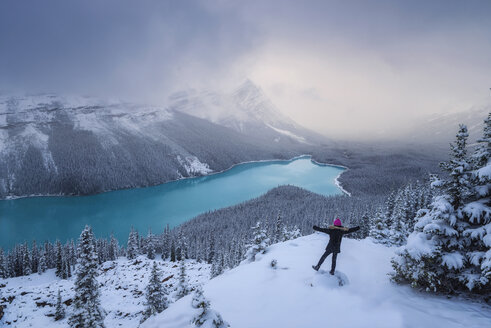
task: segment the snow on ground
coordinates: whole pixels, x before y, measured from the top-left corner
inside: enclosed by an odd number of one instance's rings
[[[191,287],[204,283],[204,295],[210,300],[212,309],[217,310],[233,328],[363,327],[391,328],[406,327],[488,327],[491,320],[491,307],[482,303],[458,298],[448,298],[425,293],[391,283],[387,275],[391,270],[390,261],[395,249],[376,244],[367,239],[361,241],[344,239],[337,269],[348,277],[350,283],[340,288],[336,279],[325,272],[330,268],[330,255],[323,265],[324,273],[317,273],[310,268],[322,254],[328,239],[327,235],[318,233],[293,240],[270,246],[267,253],[252,263],[245,263],[209,281],[209,265],[187,260],[186,265]],[[43,274],[0,280],[0,301],[7,304],[2,324],[8,327],[67,327],[67,319],[55,323],[53,316],[57,290],[61,290],[63,301],[68,304],[73,296],[73,277],[67,281],[56,278],[52,269]],[[141,255],[136,262],[121,258],[114,262],[107,262],[100,268],[101,304],[107,313],[105,321],[106,327],[139,327],[145,300],[144,291],[148,280],[151,262]],[[191,327],[190,323],[197,310],[191,307],[191,294],[174,303],[162,313],[143,322],[141,328],[180,328]],[[164,284],[172,291],[176,286],[179,267],[175,263],[159,261],[164,279],[171,276]],[[276,269],[270,265],[273,259],[277,260]],[[69,317],[71,309],[67,305],[66,310]]]
[[[348,276],[350,283],[340,288],[336,279],[328,274],[317,273],[311,268],[323,253],[328,237],[323,234],[314,234],[302,238],[271,246],[268,252],[257,262],[242,265],[208,282],[204,287],[204,295],[210,300],[212,308],[218,311],[233,328],[312,327],[394,327],[489,327],[491,322],[491,307],[482,303],[462,299],[431,295],[391,283],[387,274],[391,270],[390,259],[396,249],[375,244],[368,240],[359,241],[347,239],[343,241],[342,252],[338,257],[338,270]],[[155,328],[159,327],[174,328],[191,327],[190,322],[196,310],[191,307],[191,296],[187,296],[173,304],[170,308],[143,323],[141,328]],[[329,256],[321,269],[329,270],[331,257]],[[277,259],[277,268],[273,269],[270,264],[273,259]]]
[[[26,327],[68,327],[67,318],[57,322],[52,317],[55,311],[56,300],[58,289],[61,289],[62,301],[69,305],[74,295],[73,288],[75,276],[66,281],[55,277],[54,268],[41,275],[33,274],[29,276],[0,280],[0,303],[6,303],[5,316],[0,322],[0,326],[21,328]],[[152,262],[142,255],[135,261],[129,261],[125,258],[120,258],[116,261],[103,263],[98,280],[100,282],[101,304],[106,312],[105,324],[107,328],[118,327],[138,327],[144,309],[145,295],[145,290],[149,277]],[[189,283],[192,287],[203,283],[209,279],[209,265],[187,260],[186,265]],[[179,268],[176,263],[158,260],[163,279],[170,278],[164,283],[171,293],[177,286]],[[71,312],[70,306],[65,308],[68,317]]]

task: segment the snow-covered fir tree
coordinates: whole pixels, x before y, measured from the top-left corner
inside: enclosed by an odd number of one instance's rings
[[[407,228],[405,221],[401,218],[393,220],[392,226],[391,226],[388,238],[391,245],[399,246],[403,245],[406,241],[406,233],[408,229]]]
[[[253,236],[252,241],[248,246],[248,249],[245,255],[246,260],[250,262],[255,261],[257,254],[264,254],[269,243],[269,239],[266,234],[266,231],[263,229],[260,221],[258,221],[254,227],[252,227]]]
[[[170,228],[168,224],[167,224],[162,235],[162,258],[163,260],[167,260],[170,256],[171,240],[170,232]]]
[[[3,278],[7,278],[7,271],[5,267],[5,257],[4,252],[2,248],[0,248],[0,277]]]
[[[371,223],[371,218],[369,212],[364,212],[361,218],[360,226],[360,230],[356,233],[358,234],[356,235],[358,239],[364,239],[368,237],[370,233]]]
[[[117,239],[115,238],[113,234],[111,234],[110,237],[110,244],[108,252],[108,259],[112,261],[116,260],[119,254],[119,247]]]
[[[463,235],[466,240],[466,262],[468,265],[464,272],[465,280],[469,288],[473,288],[482,293],[491,294],[491,207],[491,112],[486,119],[482,138],[478,140],[478,146],[471,159],[474,166],[474,170],[471,177],[474,188],[473,190],[472,201],[464,206],[463,213],[464,220],[468,223],[468,227],[464,230]]]
[[[171,262],[175,262],[176,260],[176,251],[174,239],[171,240],[170,253],[170,260]]]
[[[24,247],[22,261],[22,269],[23,275],[30,275],[32,272],[31,265],[31,261],[29,249],[26,242],[25,242]]]
[[[37,273],[40,274],[44,273],[47,269],[46,258],[45,253],[43,250],[40,254],[39,260],[38,263]]]
[[[56,242],[56,269],[55,273],[57,277],[62,278],[63,276],[64,267],[63,264],[63,255],[61,242],[58,239]]]
[[[274,226],[272,242],[275,243],[281,242],[285,241],[286,235],[285,237],[285,232],[286,228],[284,225],[283,221],[280,214],[278,213]]]
[[[388,244],[389,242],[390,230],[388,226],[388,222],[387,218],[383,215],[381,211],[378,211],[372,221],[369,235],[375,243]]]
[[[180,247],[181,254],[181,258],[183,259],[187,259],[189,258],[188,247],[187,239],[182,230],[179,230],[178,239]]]
[[[210,277],[213,278],[223,273],[225,267],[223,254],[220,252],[221,253],[217,253],[212,263],[212,265],[210,273]]]
[[[155,259],[155,253],[154,238],[152,233],[150,229],[147,236],[146,248],[147,252],[147,258],[152,260]]]
[[[104,312],[100,305],[99,294],[99,286],[96,279],[97,275],[98,257],[95,248],[94,236],[90,227],[86,226],[79,237],[78,252],[79,256],[75,284],[74,282],[75,295],[73,301],[73,312],[69,319],[70,326],[74,328],[83,328],[87,327],[96,328],[104,328]]]
[[[466,145],[468,135],[466,126],[461,125],[455,143],[451,145],[451,156],[449,161],[440,166],[450,174],[448,178],[433,181],[432,185],[440,190],[440,194],[436,197],[427,210],[423,210],[418,213],[418,221],[415,226],[414,231],[409,237],[406,245],[398,251],[392,262],[394,270],[393,279],[398,282],[409,281],[413,287],[422,287],[432,291],[453,292],[459,290],[467,290],[477,292],[490,292],[490,276],[486,269],[486,262],[490,259],[491,233],[490,220],[491,216],[490,201],[490,176],[491,169],[485,157],[473,162],[468,159]],[[482,146],[478,150],[478,154],[483,153],[482,149],[489,146],[489,140],[481,142]],[[488,127],[489,120],[485,129],[485,140]]]
[[[36,241],[34,240],[32,244],[31,259],[31,271],[34,273],[38,272],[37,271],[39,259],[39,249],[38,249]]]
[[[139,252],[139,246],[138,235],[136,231],[135,231],[133,227],[131,227],[131,228],[128,239],[127,246],[126,255],[129,260],[135,259],[138,256]]]
[[[290,240],[295,239],[300,237],[301,235],[300,229],[295,225],[291,230],[288,230],[285,226],[284,229],[284,235],[286,240]]]
[[[195,291],[193,295],[192,302],[192,307],[199,310],[191,322],[197,327],[218,328],[226,328],[231,326],[222,319],[221,315],[216,311],[210,308],[210,303],[204,296],[202,288],[198,287]]]
[[[143,321],[152,316],[165,310],[168,306],[167,291],[166,293],[165,287],[162,283],[161,272],[158,267],[157,263],[154,260],[148,284],[146,288],[146,308],[144,312]]]
[[[60,289],[58,289],[57,300],[56,306],[55,309],[55,313],[54,318],[56,322],[65,318],[65,310],[63,306]]]
[[[386,219],[387,227],[389,227],[393,224],[391,220],[395,206],[396,192],[397,191],[392,191],[389,195],[386,201],[385,206],[385,211],[382,213],[381,211],[381,215]]]
[[[176,292],[176,296],[178,300],[179,299],[189,294],[188,278],[187,276],[185,262],[183,259],[183,261],[179,261],[179,280]]]

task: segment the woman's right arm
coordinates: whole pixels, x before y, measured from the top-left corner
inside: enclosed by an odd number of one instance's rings
[[[316,232],[317,231],[329,234],[330,230],[329,232],[329,229],[321,228],[317,226],[314,225],[313,228]]]

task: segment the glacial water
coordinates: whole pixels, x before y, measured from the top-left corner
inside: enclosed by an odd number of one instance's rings
[[[63,242],[71,238],[77,239],[85,224],[91,225],[97,237],[105,237],[113,233],[120,242],[125,243],[131,226],[135,227],[142,234],[146,235],[149,228],[155,233],[160,233],[167,224],[173,227],[192,218],[201,213],[233,205],[260,196],[276,186],[288,184],[298,186],[323,195],[341,194],[343,192],[335,185],[335,179],[344,169],[339,167],[315,164],[309,157],[302,157],[288,161],[271,161],[240,164],[226,171],[208,176],[180,180],[151,187],[122,190],[87,196],[65,197],[34,197],[0,201],[0,247],[9,248],[16,243],[36,241],[40,243],[46,240],[54,241],[58,239]]]

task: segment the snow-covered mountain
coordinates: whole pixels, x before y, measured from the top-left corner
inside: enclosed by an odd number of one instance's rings
[[[274,328],[361,327],[365,328],[434,327],[465,327],[476,328],[487,327],[491,321],[491,307],[483,303],[455,297],[436,296],[392,283],[386,274],[392,270],[390,260],[396,249],[373,243],[368,239],[362,240],[344,239],[336,268],[347,276],[348,284],[340,287],[336,278],[329,275],[330,256],[324,264],[325,273],[317,273],[310,267],[321,257],[328,239],[327,235],[318,233],[269,246],[263,256],[256,255],[256,262],[242,264],[209,281],[210,265],[190,260],[185,261],[188,283],[192,289],[203,283],[204,296],[210,301],[211,308],[219,313],[233,328]],[[191,306],[193,294],[177,300],[176,289],[178,284],[179,266],[172,262],[157,260],[169,298],[173,302],[168,309],[140,324],[145,306],[145,287],[149,280],[152,261],[142,256],[130,261],[123,257],[113,262],[106,262],[99,269],[99,275],[101,307],[106,311],[105,327],[178,328],[194,327],[191,322],[199,310]],[[73,312],[73,287],[74,277],[64,280],[57,278],[52,269],[44,273],[0,280],[0,303],[6,306],[2,323],[9,327],[66,327],[68,318],[54,321],[57,290],[60,290],[67,317]],[[276,259],[276,266],[270,265]]]
[[[459,128],[459,124],[464,124],[468,127],[470,141],[474,142],[481,137],[484,125],[484,121],[491,112],[491,102],[484,102],[465,111],[455,113],[435,114],[425,117],[408,127],[401,137],[406,141],[411,142],[429,144],[442,145],[447,147],[449,142],[453,142],[456,134]]]
[[[286,138],[305,143],[313,143],[326,139],[299,125],[291,119],[280,112],[260,88],[251,81],[247,80],[231,92],[202,91],[190,90],[173,94],[170,98],[170,107],[177,110],[196,116],[235,130],[244,134],[259,134],[277,141]]]
[[[268,128],[266,134],[260,131],[240,132],[224,124],[220,124],[185,113],[175,106],[167,107],[149,106],[83,97],[73,97],[46,94],[26,96],[0,96],[0,198],[38,194],[87,194],[116,189],[152,185],[179,178],[205,174],[225,169],[240,162],[254,160],[292,157],[308,151],[309,144],[301,137],[294,135],[297,131],[281,130],[284,125]],[[234,98],[242,99],[244,122],[252,121],[256,124],[271,113],[252,108],[257,103],[245,94]],[[227,112],[229,108],[222,104],[216,106]]]

